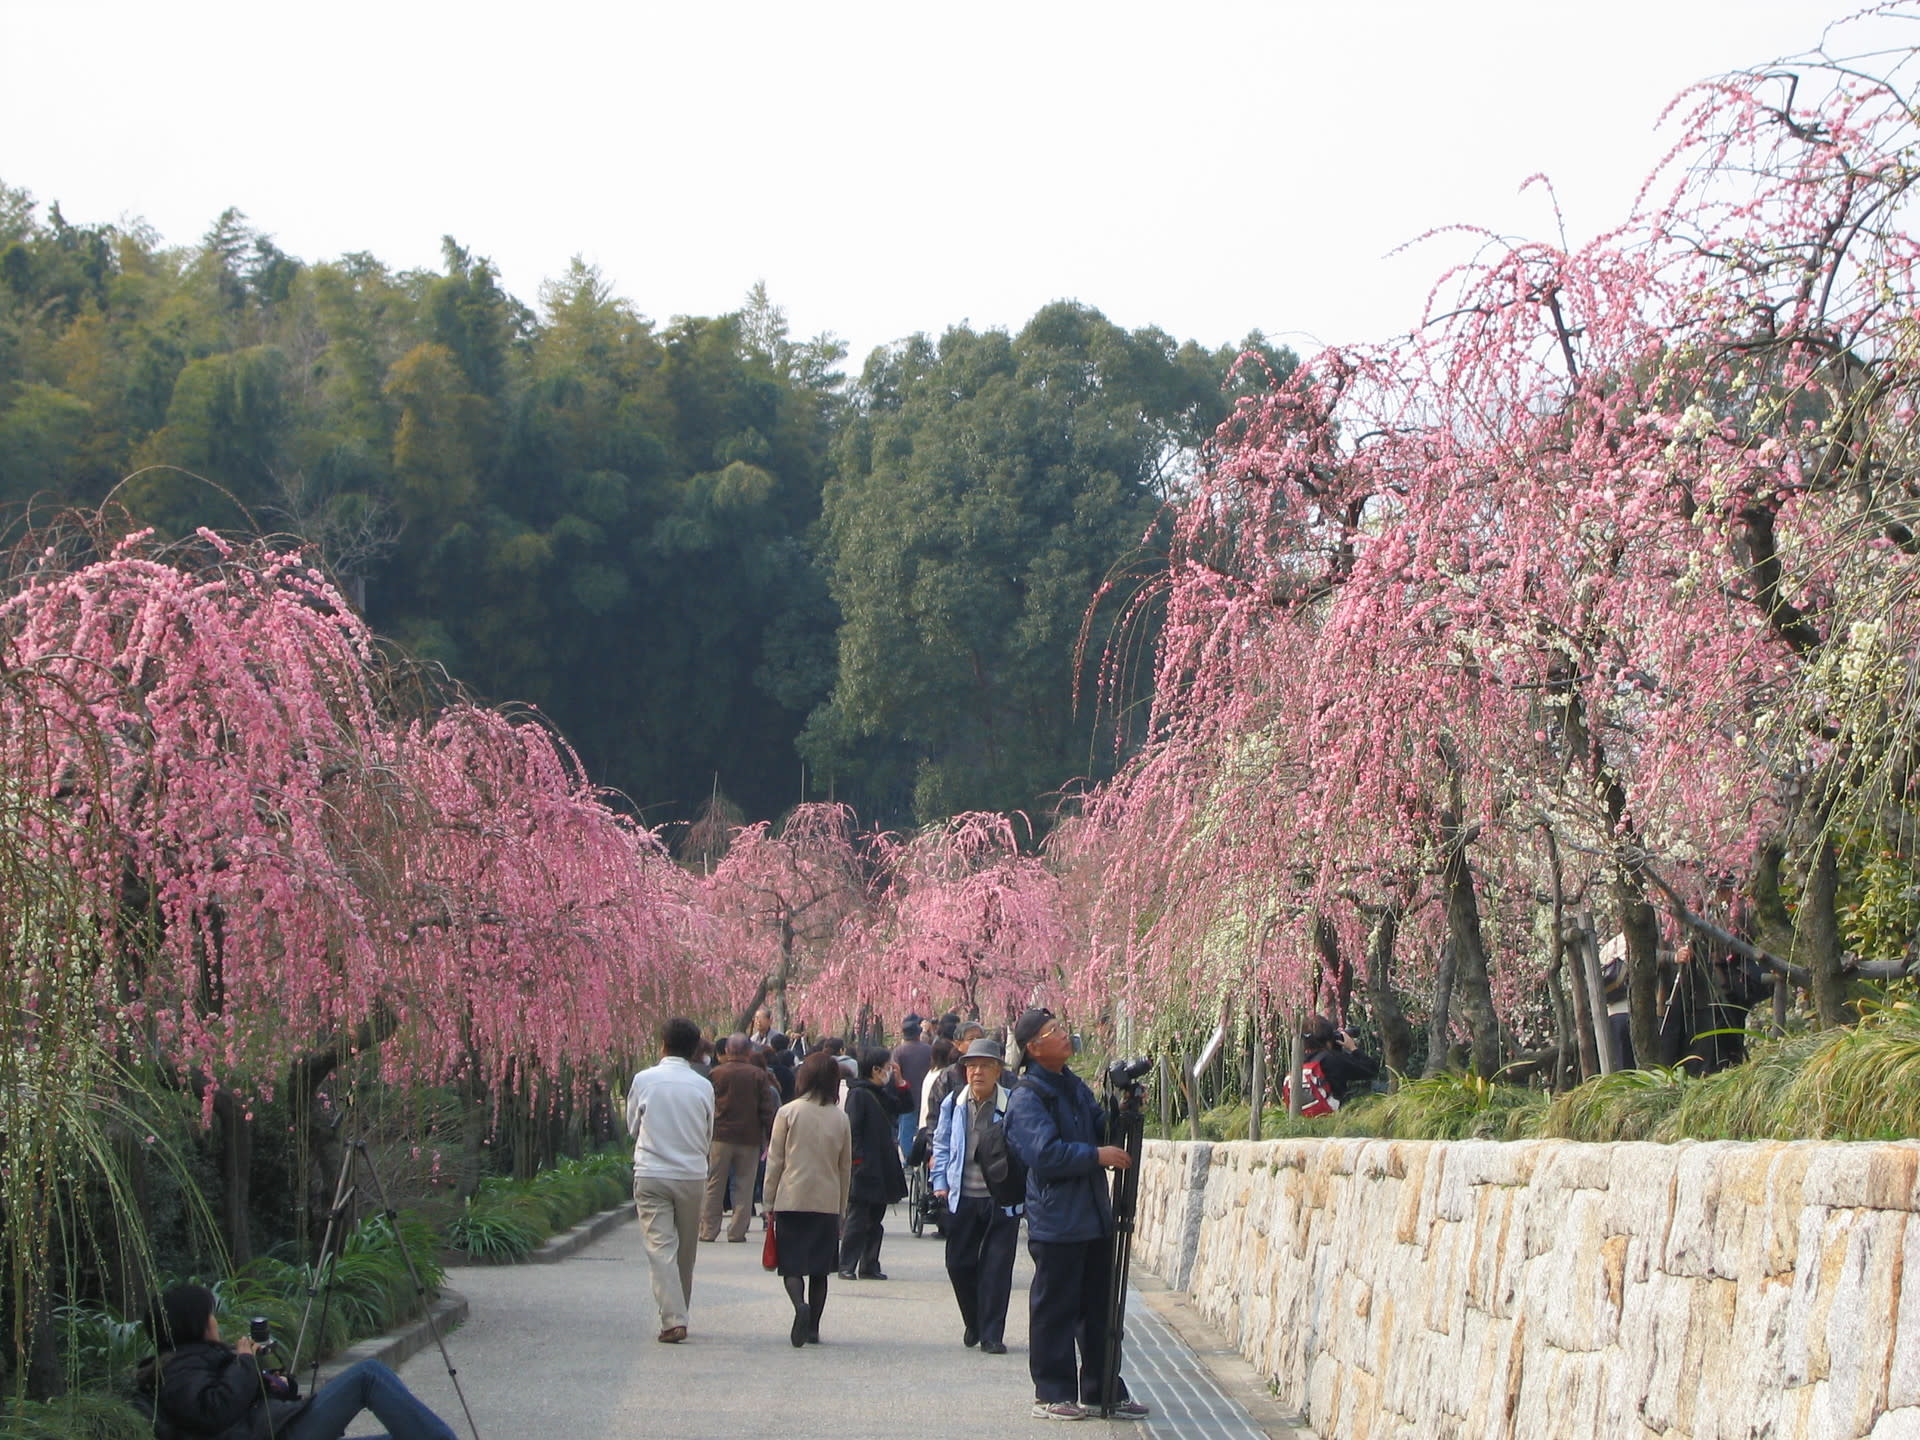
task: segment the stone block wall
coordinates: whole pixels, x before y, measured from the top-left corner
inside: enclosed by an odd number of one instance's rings
[[[1185,1291],[1275,1385],[1282,1403],[1305,1412],[1323,1440],[1549,1440],[1920,1439],[1920,1144],[1450,1142],[1332,1139],[1203,1145],[1147,1143],[1133,1259]]]

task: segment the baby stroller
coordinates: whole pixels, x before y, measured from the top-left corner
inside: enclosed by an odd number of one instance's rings
[[[944,1236],[947,1211],[945,1202],[934,1194],[931,1178],[931,1133],[923,1127],[916,1135],[907,1156],[908,1208],[908,1222],[911,1233],[917,1238],[922,1236],[930,1223],[937,1235]]]

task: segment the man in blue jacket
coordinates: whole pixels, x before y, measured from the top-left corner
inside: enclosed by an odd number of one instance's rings
[[[1011,1096],[1005,1121],[1007,1138],[1028,1168],[1026,1215],[1034,1273],[1030,1290],[1029,1351],[1036,1398],[1032,1413],[1037,1419],[1080,1420],[1099,1407],[1112,1279],[1114,1224],[1106,1169],[1126,1169],[1132,1161],[1123,1148],[1104,1144],[1104,1116],[1092,1091],[1066,1067],[1074,1049],[1070,1031],[1050,1011],[1035,1008],[1020,1015],[1013,1036],[1025,1055],[1026,1075]],[[1144,1419],[1147,1407],[1129,1398],[1122,1380],[1117,1403],[1105,1415],[1111,1419]]]

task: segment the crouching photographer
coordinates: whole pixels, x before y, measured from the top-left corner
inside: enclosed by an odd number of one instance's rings
[[[356,1363],[310,1396],[300,1397],[290,1377],[263,1365],[261,1343],[249,1335],[230,1345],[222,1341],[215,1315],[216,1297],[207,1288],[183,1283],[168,1290],[152,1307],[147,1323],[158,1353],[141,1367],[136,1383],[159,1440],[341,1440],[355,1416],[370,1410],[393,1440],[456,1440],[451,1429],[408,1390],[389,1368],[373,1360]]]

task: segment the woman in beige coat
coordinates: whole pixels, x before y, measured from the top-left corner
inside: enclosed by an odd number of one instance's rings
[[[765,1207],[774,1226],[778,1253],[777,1268],[795,1311],[790,1340],[796,1348],[819,1341],[819,1322],[824,1309],[830,1274],[838,1268],[841,1216],[847,1204],[852,1168],[851,1130],[839,1102],[842,1073],[835,1056],[816,1052],[802,1064],[795,1077],[796,1098],[779,1109],[773,1125],[764,1184]]]

